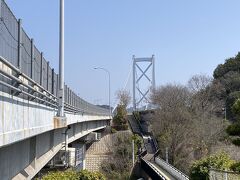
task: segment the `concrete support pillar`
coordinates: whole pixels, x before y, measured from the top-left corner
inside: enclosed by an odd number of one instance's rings
[[[36,136],[35,136],[31,138],[30,139],[29,155],[29,165],[30,163],[33,168],[36,168]]]

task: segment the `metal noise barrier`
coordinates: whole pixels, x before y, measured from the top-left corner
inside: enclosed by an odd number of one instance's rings
[[[19,96],[23,98],[27,98],[33,101],[37,101],[57,109],[58,101],[59,78],[55,71],[49,66],[49,62],[45,59],[43,53],[39,51],[34,44],[34,40],[30,38],[21,26],[22,21],[17,19],[7,5],[5,1],[0,0],[0,63],[11,70],[5,72],[4,68],[0,67],[0,85],[5,87],[6,92],[12,92],[14,96]],[[71,89],[65,87],[65,94],[67,98],[65,98],[65,111],[72,113],[100,115],[109,116],[109,110],[96,106],[85,101],[74,93]]]

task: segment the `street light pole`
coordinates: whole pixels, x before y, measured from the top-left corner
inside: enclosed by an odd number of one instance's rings
[[[108,96],[109,100],[109,116],[110,118],[112,113],[111,110],[111,101],[110,103],[111,97],[110,98],[111,94],[111,87],[110,80],[111,82],[110,77],[110,73],[107,69],[100,67],[96,67],[93,69],[99,69],[105,71],[108,75],[109,79],[108,77],[109,83],[108,81],[109,87],[109,98]]]
[[[59,103],[58,112],[58,116],[63,117],[64,115],[64,0],[60,0],[60,30],[59,39],[60,37],[59,44]]]

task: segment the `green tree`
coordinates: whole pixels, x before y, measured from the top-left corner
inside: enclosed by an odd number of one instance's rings
[[[221,152],[214,155],[208,156],[199,160],[194,162],[191,167],[190,172],[190,179],[195,180],[208,180],[209,178],[209,171],[211,168],[219,170],[231,170],[232,165],[235,163],[234,160],[231,159],[229,155],[228,156],[225,152]]]
[[[127,123],[127,112],[125,106],[121,105],[118,105],[117,108],[117,112],[115,116],[113,118],[113,124],[115,129],[118,130],[126,130],[128,128]]]
[[[240,146],[240,99],[238,98],[233,105],[232,108],[233,113],[236,115],[237,121],[227,127],[226,131],[230,136],[232,140],[232,143],[236,145],[236,146]]]
[[[240,91],[239,93],[240,85],[240,53],[238,53],[235,57],[227,59],[224,64],[222,64],[218,65],[213,74],[214,78],[214,80],[221,84],[224,90],[222,91],[221,92],[221,96],[219,96],[219,100],[220,98],[226,102],[225,104],[227,112],[227,118],[234,121],[237,119],[235,114],[233,113],[231,108],[237,99],[240,98]],[[215,92],[219,92],[219,88],[218,90],[217,88]]]
[[[128,128],[127,111],[127,107],[130,102],[131,98],[129,93],[128,91],[120,90],[117,93],[117,98],[119,101],[119,103],[116,109],[116,114],[113,118],[113,124],[115,129],[118,130],[127,130]]]

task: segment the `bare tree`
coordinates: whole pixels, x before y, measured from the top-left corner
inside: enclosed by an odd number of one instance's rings
[[[190,78],[188,82],[188,86],[189,90],[193,92],[194,93],[195,93],[205,90],[209,85],[212,81],[212,78],[208,76],[200,74],[201,75],[195,75]]]
[[[159,109],[155,112],[155,116],[152,122],[153,129],[154,133],[158,136],[157,138],[161,145],[160,148],[163,157],[166,146],[169,150],[170,162],[174,164],[174,165],[178,167],[188,158],[186,158],[189,154],[190,149],[186,148],[191,142],[191,137],[192,129],[191,124],[192,126],[190,115],[188,110],[190,99],[190,93],[186,87],[181,85],[172,84],[168,84],[168,85],[157,88],[154,92],[151,97],[153,103],[158,105]]]
[[[222,111],[223,101],[219,100],[218,96],[224,88],[216,81],[214,81],[209,77],[201,75],[196,75],[188,81],[188,86],[192,92],[191,103],[191,111],[192,121],[194,128],[193,138],[195,139],[195,156],[197,159],[210,152],[209,151],[210,147],[215,144],[224,130],[225,126],[222,120],[223,120],[221,116],[220,118],[217,114]]]
[[[127,107],[131,101],[131,97],[129,92],[125,90],[121,90],[117,91],[117,98],[119,101],[119,105],[124,105],[122,106]]]
[[[210,148],[218,139],[221,133],[224,129],[224,125],[221,118],[218,117],[216,111],[222,107],[222,102],[216,98],[216,89],[220,88],[218,83],[211,80],[211,78],[201,75],[197,75],[190,79],[187,86],[172,84],[165,85],[158,88],[152,93],[151,98],[152,102],[160,107],[156,110],[152,125],[153,129],[161,146],[160,146],[163,158],[164,156],[165,148],[168,147],[169,151],[170,162],[174,165],[185,171],[192,160],[197,159],[208,153]]]

